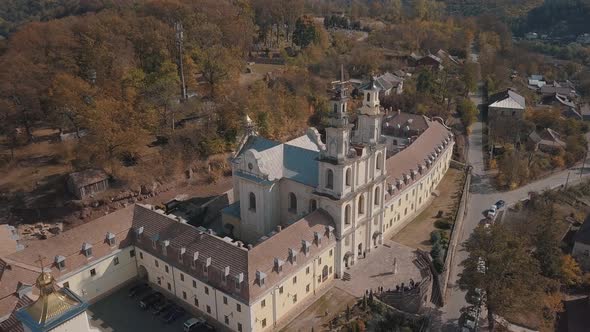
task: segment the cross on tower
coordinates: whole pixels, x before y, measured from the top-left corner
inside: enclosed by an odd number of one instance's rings
[[[39,263],[41,271],[42,273],[44,270],[44,260],[46,257],[41,256],[43,255],[38,255],[38,259],[35,262]]]

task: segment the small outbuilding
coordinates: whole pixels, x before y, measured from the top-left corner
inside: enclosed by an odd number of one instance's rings
[[[79,199],[83,199],[91,195],[105,191],[109,188],[109,176],[105,171],[98,169],[89,169],[82,171],[76,172],[69,174],[67,181],[68,190]]]

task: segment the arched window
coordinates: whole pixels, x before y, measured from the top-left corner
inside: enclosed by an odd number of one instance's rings
[[[250,210],[255,212],[256,210],[256,197],[254,193],[250,192],[249,195],[249,208]]]
[[[289,210],[292,212],[296,212],[297,210],[297,199],[295,194],[291,192],[289,195]]]
[[[346,171],[345,178],[345,182],[346,186],[350,186],[352,181],[351,180],[351,170],[349,167]]]
[[[332,170],[328,169],[327,171],[326,178],[326,188],[331,189],[333,189],[334,181],[334,175]]]
[[[338,109],[338,105],[336,104],[334,104],[333,107],[333,113],[337,113]]]
[[[374,203],[375,205],[379,205],[380,201],[380,187],[376,187],[375,189],[374,196]]]
[[[347,206],[346,204],[345,211],[344,220],[347,225],[351,223],[351,208],[349,204]]]
[[[364,195],[362,195],[359,197],[358,204],[358,213],[360,214],[364,214],[364,204],[365,206],[364,199]]]
[[[377,154],[376,163],[376,168],[377,170],[381,170],[383,161],[382,154],[380,153]]]
[[[342,113],[345,113],[346,109],[345,111],[345,104],[342,104],[341,111],[342,109]]]
[[[367,100],[365,101],[369,102],[370,100],[370,93],[367,93]]]
[[[316,210],[317,208],[317,201],[315,199],[311,199],[310,202],[310,212],[312,212]]]

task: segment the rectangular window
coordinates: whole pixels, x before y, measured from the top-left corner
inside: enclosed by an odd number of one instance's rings
[[[242,332],[243,331],[242,324],[240,323],[237,324],[238,332]]]
[[[283,286],[280,286],[279,289],[279,294],[283,294]]]
[[[143,259],[143,253],[141,252],[139,253],[140,259]]]
[[[165,266],[165,272],[168,273],[169,273],[169,268],[166,264]]]
[[[331,275],[333,272],[333,268],[331,265],[329,268],[329,274]]]
[[[182,273],[180,273],[180,280],[183,281],[184,281],[184,274]]]
[[[236,306],[236,310],[237,312],[241,312],[241,304],[237,303]]]
[[[194,305],[197,307],[199,307],[199,302],[197,298],[195,296],[194,301]]]
[[[197,286],[196,282],[194,279],[192,282],[193,288],[196,288]]]
[[[229,318],[226,314],[224,317],[224,321],[226,325],[229,325]]]
[[[206,309],[207,313],[210,314],[211,314],[211,307],[208,305],[207,304]]]
[[[114,257],[113,261],[114,265],[118,265],[119,263],[119,258],[118,257]]]
[[[167,287],[170,292],[172,290],[171,285],[170,283],[167,283]]]
[[[310,290],[310,284],[307,284],[306,287],[306,292],[307,294]]]
[[[209,289],[206,285],[204,289],[205,290],[205,294],[207,294],[208,296],[209,292]]]
[[[293,297],[293,303],[296,303],[297,301],[297,294],[294,294]]]
[[[266,318],[262,320],[261,324],[263,328],[266,327]]]
[[[310,273],[310,269],[309,265],[306,269],[306,274],[309,274]]]
[[[157,260],[153,260],[155,261],[155,266],[158,267],[159,267],[159,262]]]
[[[261,302],[261,308],[265,308],[266,304],[266,302],[264,298]]]
[[[333,252],[332,248],[329,252],[329,256],[332,257],[333,256]]]
[[[129,254],[130,252],[130,257],[135,257],[135,250],[130,250],[130,251]]]
[[[398,206],[401,206],[401,197],[398,201]]]
[[[318,265],[321,265],[322,259],[321,261],[321,257],[319,258],[318,259]]]
[[[96,271],[94,268],[90,270],[90,274],[92,277],[96,275]]]
[[[292,283],[295,284],[297,283],[297,276],[294,276],[292,280]]]
[[[183,290],[182,295],[183,299],[186,300],[187,298],[186,292],[184,291]]]
[[[69,282],[64,282],[63,284],[63,288],[69,288],[70,284],[69,286]]]
[[[223,296],[223,302],[226,306],[228,304],[228,300],[226,296]]]

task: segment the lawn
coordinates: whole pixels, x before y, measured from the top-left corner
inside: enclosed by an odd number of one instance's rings
[[[453,220],[460,198],[461,192],[464,182],[464,172],[450,167],[445,176],[437,188],[438,195],[426,209],[397,234],[392,237],[392,240],[410,247],[430,251],[431,247],[430,237],[430,233],[436,229],[434,222],[442,218],[437,218],[439,211],[443,211],[443,219]]]

